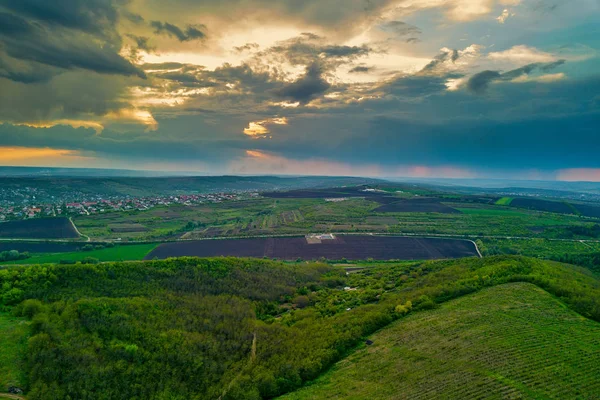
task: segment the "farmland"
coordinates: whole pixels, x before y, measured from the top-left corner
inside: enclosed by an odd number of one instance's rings
[[[437,213],[448,214],[459,213],[461,212],[434,199],[424,199],[420,198],[418,199],[412,199],[389,203],[375,209],[374,212],[385,213]]]
[[[85,243],[79,242],[54,242],[38,241],[34,242],[22,241],[0,241],[0,252],[5,251],[16,250],[20,252],[37,253],[57,253],[74,252],[79,250],[83,247]]]
[[[200,204],[174,204],[145,209],[76,216],[74,221],[80,232],[90,238],[90,244],[116,243],[139,244],[169,242],[151,254],[160,258],[179,255],[232,255],[292,259],[328,257],[354,259],[361,257],[381,259],[392,253],[376,250],[378,245],[373,244],[373,258],[362,251],[338,248],[329,250],[325,247],[306,249],[290,238],[319,233],[364,235],[368,233],[404,236],[479,239],[489,255],[500,254],[518,254],[554,259],[567,253],[588,254],[597,247],[594,241],[600,239],[600,220],[573,213],[548,212],[520,207],[522,198],[485,195],[468,195],[430,190],[418,187],[374,185],[367,186],[271,192],[241,200],[209,202]],[[0,243],[0,250],[28,252],[33,256],[26,263],[40,262],[79,261],[90,257],[102,261],[143,259],[146,255],[135,251],[130,255],[107,250],[97,254],[70,254],[63,256],[57,253],[77,253],[85,243],[48,243],[20,242],[12,240]],[[449,253],[433,255],[422,252],[400,250],[392,255],[400,259],[454,257]],[[187,244],[187,242],[221,238],[246,239],[235,243],[239,250],[222,241],[215,249],[203,250],[209,244]],[[571,208],[572,203],[531,198],[533,207],[543,208],[547,205]],[[265,237],[288,237],[289,243],[266,251]],[[32,219],[18,224],[41,224],[44,219]],[[595,206],[581,203],[576,206],[583,209],[588,206],[593,210]],[[275,239],[271,243],[283,243]],[[586,240],[585,245],[577,240]],[[571,241],[563,243],[558,239]],[[500,244],[492,242],[505,240]]]
[[[570,310],[546,292],[529,284],[519,283],[495,287],[442,305],[439,309],[415,314],[397,322],[370,338],[374,343],[371,347],[363,346],[349,357],[335,365],[330,371],[306,388],[283,398],[285,399],[323,399],[327,398],[388,399],[485,398],[493,396],[500,398],[594,398],[600,391],[600,323],[588,320]]]
[[[559,237],[561,229],[568,226],[592,226],[594,221],[582,219],[576,215],[547,213],[531,210],[505,207],[473,202],[456,202],[461,199],[446,200],[406,199],[395,197],[391,203],[383,204],[370,198],[349,197],[342,201],[335,202],[317,198],[260,198],[251,200],[191,206],[158,207],[150,210],[76,217],[75,222],[81,233],[95,240],[138,240],[153,241],[167,239],[198,239],[214,237],[230,237],[270,235],[300,235],[322,232],[355,233],[366,232],[429,235],[435,234],[458,235]]]
[[[509,197],[503,197],[498,200],[497,200],[495,204],[498,205],[505,206],[509,206],[513,200],[513,198]]]
[[[18,264],[39,264],[64,263],[72,263],[90,260],[97,262],[120,261],[125,261],[142,260],[151,251],[156,247],[156,244],[137,244],[133,245],[118,245],[106,248],[88,251],[81,250],[69,252],[49,254],[35,254],[30,258],[24,260],[4,262],[3,265]]]
[[[420,260],[477,256],[477,250],[472,242],[464,240],[376,236],[340,236],[333,239],[319,240],[315,243],[311,243],[305,237],[293,238],[236,239],[207,240],[188,242],[168,243],[160,245],[146,256],[146,259],[163,259],[171,257],[189,256],[208,257],[222,256],[275,258],[285,260],[294,260],[299,259],[314,260],[322,258],[333,260],[347,259],[352,260],[365,260],[370,258],[378,260]]]
[[[66,218],[44,218],[42,219],[34,219],[18,221],[12,221],[0,223],[0,238],[40,239],[77,239],[79,236],[70,221]]]
[[[576,212],[575,208],[568,204],[564,202],[552,201],[528,198],[517,198],[513,199],[510,205],[514,207],[530,209],[540,211],[556,213],[569,214],[575,214]]]

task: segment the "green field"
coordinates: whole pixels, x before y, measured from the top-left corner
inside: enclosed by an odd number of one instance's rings
[[[463,208],[457,207],[458,210],[467,215],[492,216],[525,217],[531,216],[527,212],[512,210],[493,208]]]
[[[80,232],[94,240],[111,240],[120,239],[124,241],[174,239],[194,239],[221,236],[248,236],[298,234],[321,232],[374,232],[391,233],[507,236],[560,237],[565,227],[572,226],[590,227],[595,223],[572,215],[551,214],[527,210],[510,210],[487,204],[461,203],[454,199],[446,204],[459,210],[462,214],[416,213],[384,213],[374,212],[381,204],[364,199],[351,199],[339,202],[327,202],[322,199],[255,199],[245,201],[227,202],[194,206],[181,206],[159,207],[146,211],[111,213],[77,217],[74,221]]]
[[[58,263],[62,261],[70,261],[75,262],[82,261],[87,258],[91,258],[96,259],[101,262],[116,261],[128,261],[141,260],[158,245],[156,244],[141,244],[137,245],[118,245],[111,247],[98,250],[63,253],[36,255],[24,260],[5,262],[1,265],[28,264],[39,264]]]
[[[499,286],[449,302],[435,310],[414,314],[393,324],[370,338],[375,342],[371,347],[363,346],[349,357],[338,363],[327,373],[309,386],[282,398],[287,399],[398,399],[465,399],[472,398],[593,399],[600,393],[600,323],[586,319],[570,310],[548,293],[531,284],[516,283]]]
[[[23,386],[24,380],[24,366],[22,362],[26,349],[29,328],[29,325],[24,318],[16,318],[5,312],[0,312],[0,392],[5,390],[9,386]]]
[[[509,206],[513,200],[513,198],[509,197],[503,197],[498,200],[497,200],[495,204],[498,205],[505,206]]]

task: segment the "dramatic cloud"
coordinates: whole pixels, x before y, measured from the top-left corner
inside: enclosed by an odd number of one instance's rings
[[[423,32],[420,29],[413,25],[400,21],[390,21],[386,22],[379,26],[379,29],[385,32],[390,33],[397,37],[401,38],[407,36],[412,36],[419,35]]]
[[[204,39],[206,36],[202,30],[206,28],[202,25],[193,26],[189,25],[183,30],[175,25],[169,23],[165,23],[158,21],[153,21],[149,24],[155,29],[155,33],[160,34],[165,34],[176,38],[182,42],[194,40]]]
[[[25,60],[63,69],[83,68],[100,73],[130,75],[135,75],[142,78],[146,76],[137,68],[118,54],[119,49],[106,44],[102,46],[91,39],[81,36],[75,38],[65,32],[59,31],[52,34],[37,24],[33,24],[22,18],[8,13],[0,13],[0,40],[3,45],[5,54],[15,59]]]
[[[331,86],[323,77],[323,68],[316,62],[306,67],[306,74],[294,82],[283,87],[275,92],[280,97],[290,100],[299,102],[302,104],[307,104],[312,100],[325,93]]]
[[[600,123],[600,83],[598,79],[600,42],[593,25],[600,16],[600,5],[593,1],[575,0],[568,8],[540,1],[498,0],[202,0],[0,0],[0,150],[32,148],[30,158],[21,150],[17,163],[39,163],[46,157],[50,164],[122,166],[141,169],[152,165],[171,170],[196,168],[204,172],[278,172],[431,176],[483,176],[496,170],[564,170],[564,176],[594,176],[600,164],[593,150],[600,146],[595,130]]]
[[[105,35],[109,35],[119,18],[118,6],[122,5],[124,2],[120,0],[54,0],[50,1],[44,0],[0,0],[0,6],[15,13],[16,13],[51,26],[60,26],[96,34]]]
[[[566,60],[560,60],[550,63],[534,63],[503,73],[496,71],[484,71],[476,74],[469,79],[466,86],[473,92],[479,94],[484,93],[490,84],[495,81],[511,81],[521,77],[524,75],[528,75],[538,70],[544,72],[548,72],[564,64]]]

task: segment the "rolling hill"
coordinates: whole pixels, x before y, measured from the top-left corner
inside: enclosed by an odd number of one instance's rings
[[[494,287],[451,301],[434,310],[414,314],[391,325],[371,337],[372,345],[362,347],[347,358],[339,362],[327,373],[309,386],[282,398],[287,400],[314,399],[441,399],[501,398],[562,399],[570,398],[593,399],[600,393],[600,323],[589,320],[568,309],[564,304],[542,289],[527,283],[513,283]]]

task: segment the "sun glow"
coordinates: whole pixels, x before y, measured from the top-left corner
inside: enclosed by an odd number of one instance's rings
[[[263,137],[271,132],[268,128],[268,125],[288,125],[288,119],[284,117],[276,117],[259,121],[250,122],[247,128],[244,129],[243,133],[254,138]]]

